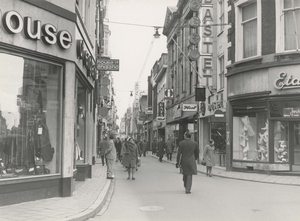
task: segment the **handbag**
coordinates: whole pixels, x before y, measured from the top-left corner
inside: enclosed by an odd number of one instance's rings
[[[206,166],[206,161],[205,163],[204,157],[201,162],[201,165]]]

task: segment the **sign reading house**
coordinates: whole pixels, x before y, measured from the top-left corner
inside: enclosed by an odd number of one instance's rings
[[[27,16],[23,18],[18,12],[14,11],[8,11],[3,14],[2,21],[3,26],[6,31],[11,34],[18,34],[24,31],[24,35],[29,39],[34,40],[42,40],[45,44],[50,45],[57,44],[60,48],[65,50],[70,48],[72,44],[72,36],[68,31],[64,30],[59,30],[52,24],[46,23],[48,24],[42,24],[42,22],[38,20],[33,21],[31,17]]]

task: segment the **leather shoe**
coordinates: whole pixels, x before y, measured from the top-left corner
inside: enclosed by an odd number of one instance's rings
[[[190,190],[186,190],[186,194],[190,194],[192,192]]]
[[[114,177],[107,177],[107,179],[114,179]]]

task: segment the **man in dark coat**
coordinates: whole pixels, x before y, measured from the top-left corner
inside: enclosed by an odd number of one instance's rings
[[[146,157],[146,154],[148,150],[148,142],[147,144],[146,140],[142,140],[144,141],[141,141],[141,148],[143,156]]]
[[[159,141],[157,145],[158,150],[157,155],[159,157],[159,161],[162,162],[163,155],[165,154],[165,143],[161,137],[160,136]]]
[[[179,146],[178,150],[176,167],[178,168],[181,165],[183,177],[184,186],[187,194],[191,193],[192,181],[192,175],[197,175],[197,169],[196,160],[198,159],[199,155],[199,151],[198,144],[190,139],[192,135],[188,132],[187,131],[184,135],[184,140],[180,142],[179,141]]]

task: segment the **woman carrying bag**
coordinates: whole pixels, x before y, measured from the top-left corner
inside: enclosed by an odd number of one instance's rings
[[[206,176],[212,177],[211,171],[212,173],[212,167],[215,166],[215,160],[214,153],[215,149],[214,140],[210,139],[208,146],[207,144],[204,149],[203,160],[201,164],[205,163],[206,165]]]

